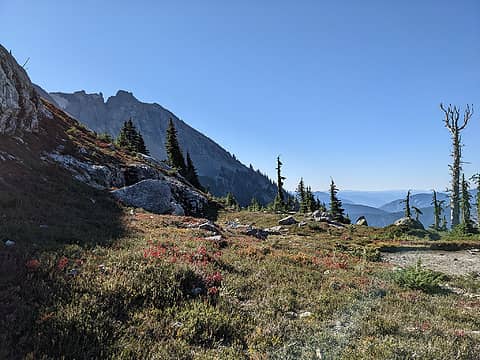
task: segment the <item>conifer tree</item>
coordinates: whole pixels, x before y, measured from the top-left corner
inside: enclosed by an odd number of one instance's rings
[[[135,140],[135,144],[136,152],[146,155],[149,155],[149,152],[145,144],[143,137],[139,131],[138,130],[136,136]]]
[[[169,123],[166,134],[166,144],[165,144],[167,156],[167,161],[168,165],[172,167],[177,169],[182,176],[186,176],[186,167],[184,158],[178,142],[177,136],[177,132],[174,126],[172,119],[170,117]]]
[[[129,120],[125,121],[119,134],[116,140],[116,144],[120,147],[132,152],[142,153],[148,155],[149,153],[148,149],[147,149],[142,135],[136,128],[131,118]]]
[[[190,156],[189,152],[187,152],[186,161],[186,165],[185,176],[186,180],[190,182],[192,185],[198,189],[202,189],[202,187],[199,181],[196,169],[195,168],[192,160]]]
[[[238,209],[239,207],[238,203],[236,199],[232,193],[230,192],[228,192],[225,198],[225,205],[230,208]]]
[[[462,174],[461,187],[461,196],[462,224],[464,228],[467,233],[471,233],[473,229],[471,218],[471,196],[469,191],[470,187],[469,182],[465,180],[465,176],[466,175]]]
[[[305,198],[306,204],[306,208],[308,212],[312,212],[316,210],[316,206],[317,204],[315,198],[313,194],[310,186],[309,185],[306,189]]]
[[[248,208],[250,212],[251,211],[259,211],[261,210],[261,206],[257,199],[254,197],[252,197],[251,202]]]
[[[473,114],[473,107],[467,105],[463,115],[463,119],[461,124],[459,124],[460,116],[460,107],[449,105],[446,109],[441,102],[440,107],[445,115],[444,122],[446,128],[450,131],[452,140],[452,155],[453,163],[449,166],[452,175],[451,186],[450,206],[451,212],[451,224],[452,228],[459,224],[460,220],[460,191],[461,183],[460,176],[462,168],[461,151],[462,146],[460,133],[467,125]]]
[[[409,190],[408,190],[406,198],[401,202],[405,203],[405,217],[410,218],[411,218],[410,198],[411,191]]]
[[[280,160],[280,158],[278,155],[277,160],[277,168],[276,166],[277,174],[277,194],[274,200],[273,207],[274,211],[281,211],[285,210],[285,197],[283,187],[284,181],[286,178],[281,175],[281,168],[283,164]]]
[[[299,210],[301,213],[305,213],[307,212],[306,207],[306,203],[305,188],[303,178],[301,178],[296,191],[299,202]]]
[[[470,179],[476,183],[476,188],[477,192],[476,195],[476,199],[475,204],[477,212],[477,226],[480,227],[480,174],[474,174]]]
[[[443,206],[444,202],[443,200],[439,201],[437,198],[437,194],[435,190],[434,189],[433,194],[432,204],[434,208],[434,222],[433,227],[436,231],[441,229],[440,221],[441,223],[441,217],[443,210]]]
[[[342,204],[341,200],[337,197],[338,190],[335,184],[333,179],[331,180],[330,191],[330,213],[333,219],[340,222],[346,222],[346,219],[344,215],[344,209],[342,208]]]

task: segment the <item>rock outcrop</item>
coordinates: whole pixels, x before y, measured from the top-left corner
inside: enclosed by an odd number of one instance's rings
[[[38,129],[39,113],[45,111],[37,94],[28,76],[23,68],[17,63],[13,57],[4,47],[0,45],[0,135],[10,135],[17,134],[23,131],[29,132],[33,132]]]
[[[208,202],[205,197],[185,186],[180,189],[173,183],[165,179],[150,179],[143,180],[133,185],[112,191],[113,195],[123,202],[129,205],[147,210],[155,213],[166,214],[185,215],[184,205],[191,214],[200,214]]]
[[[410,229],[417,229],[424,230],[424,228],[423,224],[419,221],[409,217],[406,217],[399,219],[393,223],[396,226],[402,226],[407,227]]]

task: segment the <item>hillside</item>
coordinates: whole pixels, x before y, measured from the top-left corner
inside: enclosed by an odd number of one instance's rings
[[[111,96],[105,101],[102,94],[88,94],[83,91],[79,91],[71,94],[58,92],[48,94],[59,107],[99,134],[105,132],[117,136],[124,121],[131,118],[144,137],[147,146],[152,156],[159,160],[166,159],[165,144],[166,131],[169,119],[172,119],[177,130],[180,146],[184,152],[189,152],[197,169],[201,183],[206,188],[214,195],[223,196],[232,191],[241,205],[248,205],[253,197],[265,204],[272,201],[276,193],[276,187],[268,178],[252,168],[244,165],[211,139],[191,127],[170,111],[155,103],[151,104],[144,103],[135,98],[132,93],[119,90],[115,96]],[[40,88],[41,95],[47,96],[45,91]]]

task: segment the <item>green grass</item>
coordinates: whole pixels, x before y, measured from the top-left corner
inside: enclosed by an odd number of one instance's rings
[[[321,355],[325,359],[476,359],[480,351],[480,337],[475,331],[480,330],[479,299],[453,293],[422,291],[424,283],[437,286],[439,282],[421,269],[406,281],[398,281],[392,267],[378,261],[378,248],[385,246],[404,246],[406,240],[388,239],[380,228],[351,227],[343,230],[330,229],[323,224],[289,227],[287,233],[261,240],[244,235],[241,230],[229,229],[223,232],[224,241],[217,243],[204,239],[210,233],[186,226],[203,221],[199,219],[154,215],[140,211],[133,217],[120,210],[106,216],[104,226],[115,217],[118,224],[96,237],[79,223],[90,217],[69,223],[65,216],[59,218],[66,223],[57,225],[79,241],[67,245],[56,235],[58,228],[51,223],[52,239],[47,246],[28,247],[28,237],[37,235],[37,231],[29,230],[21,237],[18,227],[7,225],[1,228],[9,237],[20,236],[23,253],[17,276],[1,283],[0,358],[87,358],[126,359],[139,358],[172,359],[315,359]],[[217,222],[221,225],[233,220],[263,228],[276,225],[281,215],[264,213],[222,212]],[[449,283],[470,293],[479,294],[480,282],[476,275],[449,279]],[[112,206],[108,199],[99,197],[97,204],[103,204],[89,221],[96,219],[101,229],[101,210]],[[66,203],[71,207],[85,207],[84,215],[93,210],[85,203]],[[38,267],[27,269],[24,262],[33,259],[40,261]],[[413,238],[412,243],[426,244],[439,242]],[[14,214],[22,208],[17,206],[9,210]]]

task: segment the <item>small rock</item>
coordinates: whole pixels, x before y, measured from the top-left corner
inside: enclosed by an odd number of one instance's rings
[[[79,273],[77,269],[71,269],[68,273],[68,275],[73,276],[79,275],[77,274]]]
[[[215,232],[218,232],[218,230],[216,226],[213,222],[209,221],[198,226],[199,229],[204,230]]]
[[[217,235],[213,236],[205,237],[205,240],[214,241],[220,241],[222,240],[222,236],[220,235]]]
[[[191,290],[192,294],[192,295],[196,296],[201,294],[203,291],[203,289],[198,287]]]
[[[291,215],[288,216],[278,221],[279,225],[291,225],[296,224],[299,222]]]
[[[249,236],[253,236],[257,238],[265,241],[270,233],[264,230],[255,228],[250,228],[245,234]]]
[[[279,235],[282,230],[283,229],[281,225],[277,226],[276,226],[269,228],[264,229],[264,231],[268,232],[271,235]]]
[[[15,245],[15,242],[11,240],[6,240],[5,242],[5,246],[10,247]]]
[[[39,227],[43,229],[45,229],[49,227],[49,226],[45,224],[41,224]]]
[[[298,227],[302,227],[308,224],[306,223],[308,222],[302,221],[297,224]]]
[[[326,275],[330,274],[331,271],[329,270],[325,270],[323,274]]]
[[[356,225],[361,226],[368,226],[368,223],[366,218],[364,217],[366,216],[361,216],[357,219],[356,224]]]
[[[287,318],[291,319],[295,319],[297,316],[297,314],[295,312],[291,311],[287,312],[286,313]]]
[[[313,313],[312,313],[308,311],[304,311],[306,312],[302,312],[299,314],[299,318],[307,318],[313,316]]]

